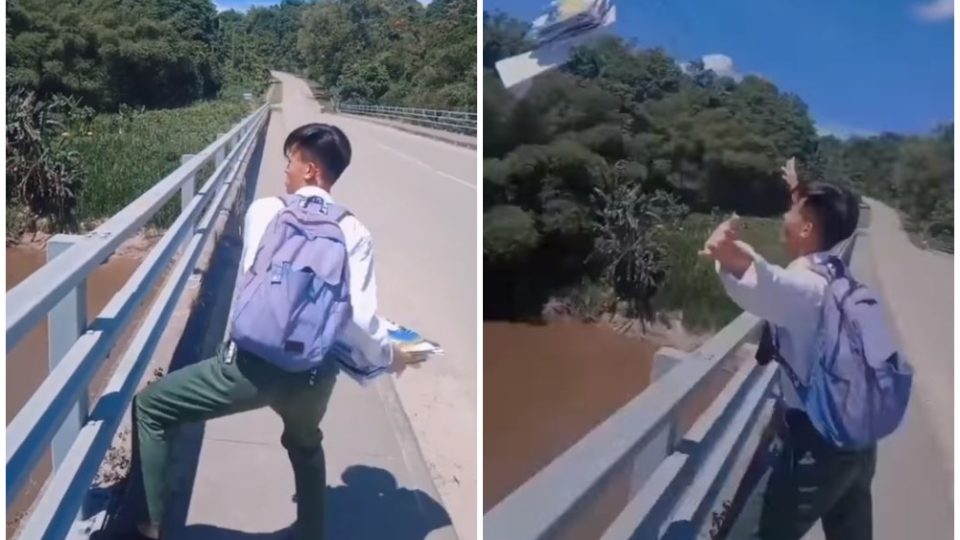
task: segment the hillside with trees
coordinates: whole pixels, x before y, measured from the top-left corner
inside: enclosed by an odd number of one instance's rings
[[[219,34],[216,10],[210,0],[84,0],[67,2],[55,0],[11,0],[7,5],[7,87],[36,91],[43,100],[57,94],[78,98],[83,105],[99,110],[116,110],[119,105],[153,108],[184,106],[197,100],[215,98],[222,87],[222,76],[217,51]]]
[[[425,7],[416,0],[283,0],[275,5],[218,13],[212,0],[11,0],[7,5],[7,163],[8,233],[17,234],[34,229],[71,230],[118,210],[178,165],[180,154],[195,151],[248,112],[241,98],[245,92],[261,96],[269,84],[271,69],[311,76],[334,100],[438,108],[476,109],[475,3],[467,0],[435,0]],[[152,157],[146,160],[129,151],[132,146]]]
[[[452,109],[476,110],[476,4],[474,0],[435,0],[425,7],[416,0],[336,0],[315,4],[305,11],[298,43],[307,75],[329,91],[334,99],[351,102]]]
[[[631,316],[651,321],[659,309],[682,310],[688,307],[677,289],[706,291],[698,296],[716,296],[716,310],[731,317],[731,305],[705,282],[710,273],[680,267],[679,244],[693,249],[722,212],[757,217],[758,235],[776,244],[775,222],[761,218],[779,216],[789,200],[779,170],[785,160],[794,155],[804,164],[802,175],[850,185],[856,190],[894,203],[920,227],[952,236],[952,162],[952,126],[930,137],[885,136],[845,141],[819,136],[804,101],[760,77],[750,75],[740,80],[718,76],[698,61],[680,63],[660,49],[641,49],[613,36],[579,49],[562,69],[540,76],[521,99],[504,89],[493,69],[495,61],[530,49],[524,37],[528,26],[501,14],[484,14],[484,233],[485,317],[489,319],[539,317],[545,306],[588,315],[621,307]],[[681,300],[664,304],[667,297]]]

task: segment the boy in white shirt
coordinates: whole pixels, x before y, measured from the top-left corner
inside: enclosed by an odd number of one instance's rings
[[[170,373],[138,394],[134,401],[135,436],[134,453],[140,464],[146,511],[137,524],[137,538],[159,539],[167,491],[169,431],[184,423],[202,421],[268,406],[278,413],[285,425],[281,439],[293,466],[297,499],[297,521],[291,536],[298,540],[321,540],[324,536],[325,461],[319,424],[325,412],[339,371],[338,362],[328,357],[318,368],[303,372],[288,372],[252,354],[238,349],[233,359],[224,347],[216,356]],[[370,233],[356,217],[349,213],[339,222],[346,245],[352,318],[337,340],[347,346],[353,364],[370,367],[363,375],[371,376],[384,371],[400,372],[411,359],[390,344],[387,329],[377,316],[376,283],[373,268],[373,251]],[[288,162],[285,174],[285,192],[306,197],[319,197],[332,204],[331,189],[351,161],[351,146],[345,134],[334,125],[309,123],[291,132],[283,146]],[[258,199],[252,203],[245,216],[242,273],[252,268],[260,242],[273,218],[285,207],[280,197]]]
[[[824,183],[798,184],[791,160],[784,172],[791,192],[791,205],[784,217],[782,237],[792,262],[785,268],[767,262],[739,237],[739,224],[736,216],[718,226],[707,241],[701,255],[716,261],[717,270],[724,287],[731,299],[746,311],[766,320],[777,337],[778,353],[793,366],[800,379],[805,381],[815,354],[816,332],[827,284],[826,278],[812,270],[812,266],[823,261],[827,252],[855,231],[859,215],[859,205],[854,195],[844,188]],[[765,490],[762,512],[756,538],[764,540],[800,540],[817,521],[821,520],[827,540],[870,540],[872,536],[872,502],[870,488],[876,464],[876,446],[854,451],[842,450],[833,446],[815,430],[798,395],[785,370],[781,369],[780,382],[784,420],[778,434],[784,445]]]

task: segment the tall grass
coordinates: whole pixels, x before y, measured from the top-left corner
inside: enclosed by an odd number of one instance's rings
[[[109,217],[122,209],[179,166],[182,154],[197,153],[251,112],[253,106],[237,97],[213,101],[201,102],[184,108],[99,115],[85,125],[74,125],[66,135],[70,141],[70,147],[80,153],[86,180],[80,192],[78,217],[83,222]],[[157,214],[152,223],[161,227],[169,226],[179,212],[179,198],[175,197]]]
[[[726,295],[715,271],[713,264],[698,257],[697,253],[702,247],[705,240],[721,220],[721,217],[702,214],[690,214],[679,228],[666,234],[669,271],[653,302],[656,312],[681,311],[686,328],[697,330],[711,330],[720,328],[735,318],[741,311]],[[787,257],[779,239],[781,223],[778,219],[744,217],[743,222],[743,238],[768,260],[781,264],[787,263]]]

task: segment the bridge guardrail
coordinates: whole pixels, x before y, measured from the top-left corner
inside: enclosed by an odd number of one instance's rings
[[[484,517],[484,536],[496,540],[526,540],[598,538],[609,540],[673,538],[692,538],[705,527],[710,511],[716,507],[719,487],[728,477],[734,459],[742,449],[764,406],[770,401],[777,364],[761,366],[750,360],[737,361],[742,345],[756,340],[762,320],[744,312],[691,354],[665,347],[655,353],[651,385],[488,511]],[[687,412],[705,387],[728,379],[722,390],[685,433],[680,432],[690,420]],[[833,250],[848,264],[859,231]]]
[[[369,105],[360,105],[344,103],[336,103],[336,110],[342,113],[372,116],[431,127],[461,133],[476,135],[477,127],[477,113],[473,112],[396,107]]]
[[[270,106],[263,105],[91,233],[81,236],[62,236],[54,244],[56,263],[44,265],[7,294],[7,353],[46,315],[50,325],[50,373],[7,427],[7,505],[8,511],[48,447],[53,447],[55,470],[21,531],[20,539],[62,539],[78,527],[77,517],[92,482],[171,315],[226,200],[242,176],[242,167],[261,137]],[[90,274],[179,192],[181,197],[181,213],[133,274],[93,321],[87,321],[82,291]],[[89,415],[86,402],[87,387],[171,261],[177,261],[167,273],[166,281]],[[198,172],[212,161],[216,169],[195,194]]]

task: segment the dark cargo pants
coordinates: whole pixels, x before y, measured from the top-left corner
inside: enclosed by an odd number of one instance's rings
[[[814,428],[806,415],[798,411],[788,411],[779,436],[783,447],[774,462],[772,472],[764,494],[762,510],[756,537],[762,540],[800,540],[817,521],[821,519],[826,540],[872,540],[872,507],[871,486],[876,464],[876,446],[856,451],[842,450],[832,446]]]
[[[318,426],[325,412],[335,383],[337,371],[333,362],[316,373],[288,373],[254,356],[238,351],[234,362],[222,351],[216,356],[171,373],[145,388],[134,400],[135,444],[134,453],[139,457],[146,511],[140,522],[160,525],[164,514],[168,476],[169,433],[181,424],[202,421],[268,406],[280,414],[284,427],[281,441],[288,453],[294,472],[297,501],[297,537],[301,540],[318,540],[323,538],[324,530],[325,461],[322,446],[322,434]]]

